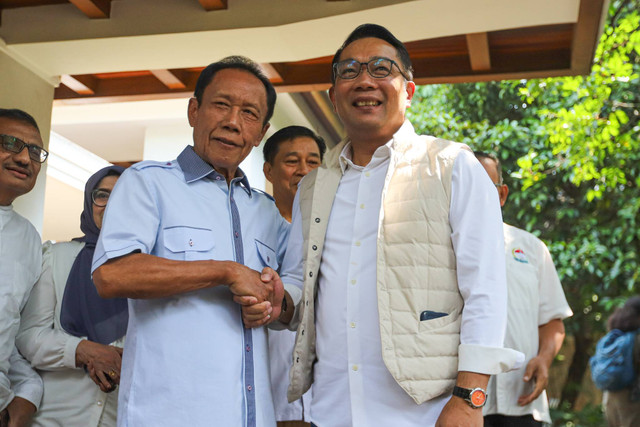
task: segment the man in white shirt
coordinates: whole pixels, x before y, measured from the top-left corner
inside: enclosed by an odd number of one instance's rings
[[[37,409],[42,396],[42,380],[15,348],[15,339],[20,323],[20,312],[26,303],[31,290],[40,275],[41,265],[41,239],[34,226],[13,210],[12,204],[15,199],[29,192],[34,186],[42,163],[46,160],[48,153],[44,148],[39,129],[33,117],[24,111],[13,109],[0,109],[0,425],[13,427],[26,426]]]
[[[296,399],[312,385],[311,422],[318,427],[379,426],[482,426],[482,409],[489,376],[513,368],[521,359],[520,353],[502,347],[506,319],[506,293],[500,213],[494,189],[468,147],[432,137],[418,136],[404,116],[415,90],[410,59],[405,46],[385,28],[368,23],[357,28],[334,55],[330,98],[344,126],[348,137],[326,155],[322,166],[310,172],[301,182],[294,207],[291,231],[282,271],[283,282],[305,287],[290,327],[299,323],[290,378],[289,401]],[[245,308],[245,321],[252,322],[253,309]]]
[[[565,335],[563,319],[571,316],[572,312],[568,305],[554,265],[546,245],[532,234],[504,223],[505,256],[508,290],[508,317],[505,345],[525,353],[526,365],[517,370],[491,377],[488,388],[488,400],[483,410],[485,417],[485,426],[491,427],[528,426],[542,426],[542,422],[551,423],[545,389],[548,382],[548,372],[554,358],[560,349]],[[476,151],[476,156],[497,188],[500,200],[500,206],[504,206],[510,189],[503,183],[501,163],[495,155]]]

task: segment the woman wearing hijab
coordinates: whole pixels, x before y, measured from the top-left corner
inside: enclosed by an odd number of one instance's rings
[[[41,276],[34,288],[22,314],[21,324],[16,343],[20,351],[40,373],[44,384],[43,399],[32,425],[48,427],[55,426],[74,427],[115,426],[117,411],[117,385],[119,381],[122,349],[128,318],[126,299],[102,299],[97,293],[91,277],[90,268],[107,201],[116,181],[124,169],[116,165],[102,169],[90,177],[85,187],[83,211],[81,215],[81,230],[85,235],[70,242],[54,244],[47,241],[43,246],[43,267]]]

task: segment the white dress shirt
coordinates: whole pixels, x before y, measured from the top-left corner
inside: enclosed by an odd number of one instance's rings
[[[314,367],[314,382],[312,386],[311,421],[320,427],[375,426],[433,426],[450,396],[442,396],[418,406],[395,381],[382,361],[376,289],[376,243],[382,191],[392,149],[390,143],[377,149],[367,167],[356,166],[350,159],[350,145],[346,145],[341,156],[342,177],[331,211],[322,257],[316,306],[316,342],[318,359]],[[503,245],[501,237],[501,215],[495,189],[483,168],[470,151],[461,151],[453,168],[450,211],[451,237],[456,256],[458,285],[466,304],[462,316],[461,343],[502,347],[506,317],[500,308],[506,305],[504,292],[497,291],[504,284],[504,274],[493,274],[504,269]],[[291,250],[297,254],[302,246],[302,237],[299,202],[295,199],[292,228],[284,266],[288,270],[283,274],[301,278],[301,268],[288,262]]]
[[[32,288],[40,275],[41,267],[41,240],[33,225],[13,210],[12,206],[0,206],[0,411],[4,409],[15,396],[23,397],[38,407],[42,396],[42,383],[40,378],[18,352],[15,347],[15,339],[20,323],[20,312],[26,303]]]
[[[538,354],[539,342],[538,327],[556,319],[565,319],[573,314],[568,305],[554,265],[546,245],[539,239],[530,233],[504,223],[505,254],[508,292],[508,319],[505,346],[521,351],[525,354],[525,362],[521,368],[491,377],[488,388],[487,403],[483,410],[484,415],[497,414],[512,416],[533,415],[534,419],[551,424],[546,390],[529,405],[519,406],[517,401],[520,396],[531,393],[534,387],[534,381],[524,382],[523,378],[527,363]]]

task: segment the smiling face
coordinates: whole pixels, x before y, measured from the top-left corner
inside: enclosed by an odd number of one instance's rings
[[[33,160],[29,156],[29,151],[26,146],[20,153],[15,153],[5,150],[0,145],[0,205],[7,206],[11,204],[16,198],[29,192],[34,186],[39,172],[41,168],[41,164]],[[0,134],[13,136],[27,143],[37,145],[43,148],[43,144],[40,134],[37,129],[30,125],[20,121],[4,117],[0,117]]]
[[[200,105],[195,98],[190,99],[188,111],[189,123],[193,127],[194,151],[217,171],[225,176],[228,182],[233,178],[239,165],[260,142],[270,124],[263,124],[267,112],[266,88],[257,77],[245,70],[229,68],[218,71],[204,91]]]
[[[309,172],[313,169],[318,167],[321,163],[320,151],[317,143],[310,137],[303,136],[282,142],[278,145],[278,150],[275,155],[272,163],[265,162],[263,169],[265,176],[273,185],[273,191],[275,199],[280,211],[286,219],[291,220],[290,215],[291,209],[299,181]],[[288,212],[288,219],[286,214],[283,212]]]
[[[116,182],[120,176],[110,175],[102,179],[98,184],[95,189],[104,190],[110,194],[112,192]],[[92,203],[93,219],[98,229],[101,229],[104,213],[107,206],[98,206],[94,203]]]
[[[353,144],[364,142],[379,145],[386,143],[401,126],[404,120],[405,110],[409,106],[415,90],[415,84],[404,80],[398,69],[394,66],[390,75],[383,78],[372,78],[364,67],[355,79],[348,80],[337,78],[335,84],[330,90],[330,97],[335,110],[343,123],[349,137]],[[397,63],[401,64],[395,48],[387,42],[377,38],[363,38],[350,43],[342,52],[338,60],[353,59],[363,63],[381,57],[392,59]]]

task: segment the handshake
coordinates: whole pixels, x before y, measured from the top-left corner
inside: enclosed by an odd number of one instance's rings
[[[242,307],[242,316],[245,327],[254,328],[267,325],[272,322],[277,320],[288,325],[293,315],[294,307],[290,296],[285,291],[280,276],[272,269],[266,266],[260,273],[240,264],[235,264],[230,277],[229,288],[234,295],[233,300]]]

